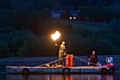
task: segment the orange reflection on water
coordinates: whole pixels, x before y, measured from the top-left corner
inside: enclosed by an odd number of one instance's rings
[[[54,74],[46,74],[32,75],[27,75],[29,76],[25,75],[16,75],[8,74],[10,75],[6,75],[6,80],[114,80],[113,75],[106,75],[92,74],[80,74],[68,75]]]

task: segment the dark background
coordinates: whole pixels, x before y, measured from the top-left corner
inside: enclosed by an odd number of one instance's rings
[[[58,50],[55,46],[54,44],[56,43],[60,44],[62,40],[66,40],[67,53],[70,53],[76,55],[86,55],[92,51],[93,50],[95,50],[97,54],[101,55],[105,55],[112,54],[110,55],[119,54],[120,52],[120,1],[118,0],[0,0],[0,56],[1,58],[10,57],[31,57],[52,56],[57,56],[57,52]],[[58,19],[53,19],[51,15],[51,10],[64,10],[65,12],[61,14],[60,18]],[[57,30],[61,32],[61,38],[55,42],[51,39],[50,35],[56,31]],[[73,10],[80,10],[79,16],[78,16],[76,20],[70,20],[68,19],[72,14],[69,13]],[[56,54],[52,54],[55,50]]]

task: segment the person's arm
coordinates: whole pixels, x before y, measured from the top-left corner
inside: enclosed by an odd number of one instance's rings
[[[66,55],[67,50],[65,45],[64,55]]]
[[[98,57],[96,54],[96,62],[99,62]]]
[[[87,55],[88,60],[90,60],[90,54]]]
[[[55,44],[55,46],[60,47],[62,45]]]

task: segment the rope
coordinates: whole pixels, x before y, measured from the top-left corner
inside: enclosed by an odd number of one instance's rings
[[[45,64],[50,64],[60,61],[60,59],[59,59],[52,61],[44,64],[38,65],[40,66],[47,65]],[[63,57],[62,60],[66,58],[67,57]]]
[[[75,58],[81,61],[88,63],[89,61],[84,60],[78,57],[74,56]],[[97,64],[89,62],[94,65],[98,65]]]
[[[50,64],[60,61],[60,59],[58,59],[44,64],[38,65],[40,66],[47,65],[45,64]],[[76,56],[74,56],[75,58],[86,63],[88,63],[89,61],[83,59]],[[92,63],[90,61],[91,64],[96,65],[98,64]],[[67,58],[65,57],[63,57],[62,60]],[[69,56],[71,56],[70,54]]]
[[[86,62],[90,62],[85,60],[84,60],[81,58],[74,56],[75,58],[81,61]]]

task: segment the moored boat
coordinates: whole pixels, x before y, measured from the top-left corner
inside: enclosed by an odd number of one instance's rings
[[[113,74],[115,72],[116,68],[116,66],[112,63],[108,63],[102,66],[86,66],[88,65],[82,66],[74,66],[72,62],[72,65],[69,64],[68,66],[68,61],[66,65],[67,66],[59,65],[53,66],[49,66],[50,63],[46,63],[45,66],[41,65],[35,66],[6,66],[6,73],[9,74],[52,74],[50,73],[57,74],[76,74],[89,73],[93,73],[97,74],[95,73],[104,74]]]

